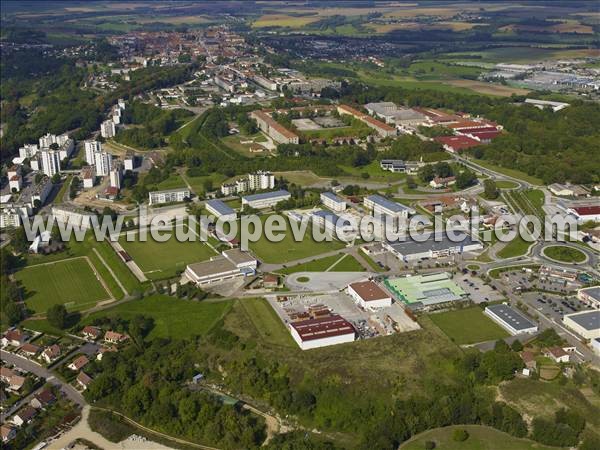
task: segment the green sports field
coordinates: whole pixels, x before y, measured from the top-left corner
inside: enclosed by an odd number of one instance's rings
[[[257,242],[251,242],[249,245],[251,251],[264,263],[282,263],[310,257],[344,248],[344,243],[336,240],[331,241],[317,242],[313,239],[310,227],[308,227],[304,239],[300,242],[295,241],[290,225],[286,218],[287,226],[284,239],[280,242],[273,242],[269,241],[263,232]],[[261,216],[261,220],[264,228],[264,223],[268,216]]]
[[[57,304],[63,304],[70,310],[78,310],[91,307],[100,301],[111,299],[110,295],[98,279],[87,259],[81,257],[44,264],[29,266],[16,273],[15,278],[25,287],[25,299],[27,307],[36,313],[45,313],[50,306]]]
[[[507,332],[485,315],[480,307],[473,307],[441,313],[431,314],[430,318],[449,338],[459,345],[472,344],[487,341],[501,339],[510,336]]]
[[[139,241],[127,242],[124,236],[118,241],[124,249],[131,257],[145,274],[147,278],[154,280],[167,278],[175,276],[177,272],[185,269],[186,265],[191,263],[205,261],[218,254],[213,249],[206,244],[198,241],[192,242],[181,242],[176,239],[173,232],[173,236],[167,242],[159,242],[155,241],[149,237],[147,241],[143,242]]]
[[[202,302],[178,299],[162,295],[154,295],[142,299],[123,303],[112,308],[94,313],[84,319],[83,324],[91,324],[95,319],[103,317],[117,317],[127,320],[137,315],[154,318],[154,326],[148,338],[162,338],[185,339],[193,336],[206,334],[231,308],[232,301]]]

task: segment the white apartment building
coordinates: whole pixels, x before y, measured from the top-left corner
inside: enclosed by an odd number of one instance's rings
[[[61,161],[71,156],[72,153],[75,148],[75,145],[73,140],[71,139],[67,139],[59,148],[59,153],[60,159]]]
[[[343,212],[346,208],[346,202],[335,194],[331,192],[324,192],[320,194],[320,198],[323,205],[332,210],[336,212]]]
[[[85,141],[84,144],[85,153],[85,157],[87,164],[91,165],[95,165],[95,153],[102,151],[102,146],[101,142],[97,141]]]
[[[39,138],[39,148],[49,148],[51,144],[56,144],[60,147],[64,145],[69,139],[67,134],[58,135],[49,134],[49,133]]]
[[[49,177],[51,177],[57,173],[60,173],[60,156],[59,151],[45,149],[40,152],[41,162],[41,168],[43,173]]]
[[[115,136],[116,132],[116,128],[114,122],[111,120],[107,120],[103,122],[102,121],[100,129],[101,135],[101,136],[105,138],[110,138]]]
[[[122,165],[120,164],[115,164],[110,170],[110,186],[112,187],[116,187],[117,189],[121,189],[121,185],[123,176]]]
[[[279,191],[266,192],[242,197],[242,206],[248,205],[250,207],[258,209],[262,209],[271,207],[282,201],[287,200],[291,198],[291,194],[287,191],[283,190],[277,190]]]
[[[81,171],[81,178],[83,183],[83,187],[84,189],[88,189],[93,187],[95,182],[95,174],[94,167],[92,166],[84,166]]]
[[[257,171],[248,175],[249,187],[250,190],[258,190],[273,189],[275,185],[275,178],[273,174],[269,172]]]
[[[226,196],[233,195],[237,193],[238,192],[236,184],[232,183],[230,184],[222,184],[221,187],[221,193]]]
[[[133,171],[135,166],[135,156],[132,152],[128,151],[125,156],[124,161],[124,170],[127,171]]]
[[[179,188],[181,189],[176,189],[160,191],[154,191],[149,193],[149,205],[158,204],[168,203],[175,202],[181,202],[185,200],[185,198],[192,198],[189,189],[185,188]]]
[[[364,198],[364,205],[367,209],[371,210],[376,214],[386,215],[394,217],[400,217],[407,218],[409,214],[414,214],[415,212],[413,209],[392,201],[378,194],[374,194]]]
[[[96,152],[94,155],[94,161],[95,171],[97,176],[108,176],[111,170],[112,166],[112,155],[104,151],[100,152]]]
[[[38,145],[36,144],[25,144],[23,147],[19,148],[19,157],[22,159],[26,159],[31,158],[37,154],[39,150]]]

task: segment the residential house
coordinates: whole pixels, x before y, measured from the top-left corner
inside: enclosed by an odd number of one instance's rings
[[[88,358],[84,355],[77,357],[73,362],[71,362],[68,366],[69,369],[74,371],[78,371],[88,364],[89,362]]]
[[[13,426],[6,424],[4,424],[0,426],[0,431],[2,443],[6,444],[16,437],[17,431]]]
[[[19,352],[20,353],[29,358],[33,357],[40,351],[40,347],[37,346],[30,343],[25,343],[20,347]]]
[[[12,423],[17,426],[20,427],[29,423],[37,413],[36,409],[30,406],[26,406],[13,416],[11,420]]]
[[[92,326],[87,326],[82,329],[82,334],[84,338],[90,340],[94,340],[94,341],[100,338],[102,332],[100,328]]]
[[[0,380],[8,385],[8,389],[12,391],[19,391],[22,387],[25,382],[25,378],[17,374],[12,370],[6,367],[0,367]]]
[[[104,341],[109,343],[118,344],[123,342],[128,339],[127,335],[112,331],[110,331],[110,330],[106,332],[104,337]]]
[[[552,360],[557,363],[566,363],[570,361],[570,356],[563,348],[557,347],[552,347],[544,350],[544,355]]]
[[[101,361],[105,353],[113,352],[117,352],[118,351],[116,347],[114,346],[110,346],[112,347],[101,347],[98,352],[96,356],[97,361]]]
[[[430,182],[430,186],[435,189],[447,188],[447,187],[455,184],[456,183],[456,179],[453,175],[448,177],[436,177],[432,180]]]
[[[80,371],[76,379],[77,383],[82,390],[86,390],[92,381],[93,381],[91,377],[90,377],[82,371]]]
[[[19,329],[13,329],[7,331],[2,337],[0,341],[3,348],[9,345],[16,347],[18,347],[24,344],[29,337]]]
[[[49,364],[53,361],[60,356],[61,352],[59,345],[55,344],[45,348],[41,355],[41,357],[45,362]]]
[[[536,370],[537,366],[537,364],[534,353],[530,351],[522,351],[520,355],[524,363],[526,368],[532,370]]]
[[[56,401],[56,398],[52,392],[48,389],[44,389],[34,395],[34,398],[30,402],[30,406],[37,409],[41,409],[46,407],[52,404]]]

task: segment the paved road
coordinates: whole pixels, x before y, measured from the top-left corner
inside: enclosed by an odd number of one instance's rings
[[[83,396],[72,386],[58,378],[50,371],[44,367],[32,362],[27,359],[2,350],[0,350],[0,354],[2,361],[7,362],[30,372],[38,376],[46,379],[50,383],[56,386],[60,387],[61,391],[72,401],[80,406],[84,406],[86,402]]]

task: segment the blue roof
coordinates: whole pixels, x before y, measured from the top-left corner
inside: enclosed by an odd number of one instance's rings
[[[278,191],[267,192],[249,195],[242,198],[246,201],[252,201],[268,199],[273,198],[286,196],[291,195],[288,191],[284,190],[276,190]]]
[[[236,214],[234,210],[223,202],[223,201],[217,199],[214,199],[206,201],[206,205],[209,206],[215,210],[220,215],[225,215]]]
[[[336,214],[332,212],[323,210],[319,210],[312,213],[315,216],[323,218],[325,222],[329,222],[333,224],[334,225],[336,225],[340,219],[340,217]],[[347,219],[342,219],[343,222],[341,224],[342,226],[347,225],[351,225],[351,222]]]
[[[327,191],[328,192],[323,192],[321,195],[331,200],[340,203],[345,201],[338,196],[331,192]]]
[[[392,201],[378,194],[373,195],[366,197],[372,201],[376,204],[380,206],[390,210],[393,212],[399,212],[407,210],[409,212],[413,210],[403,205]]]

